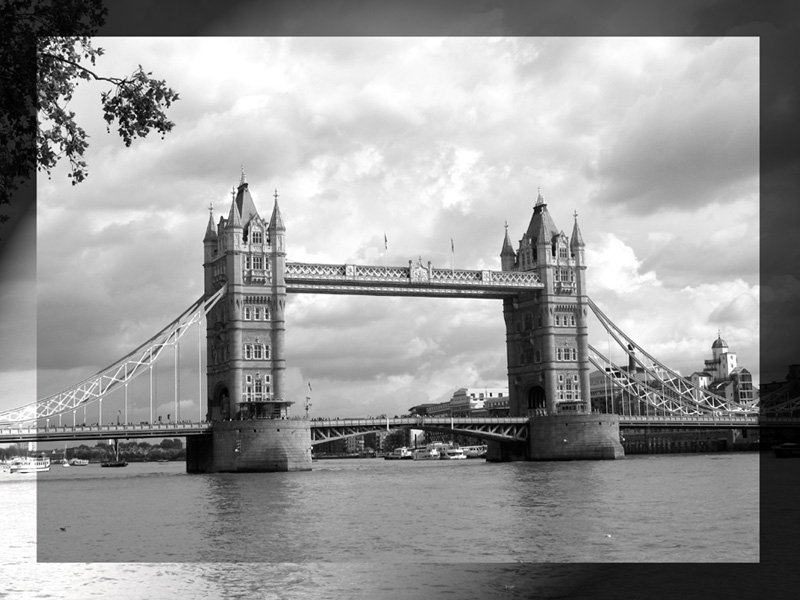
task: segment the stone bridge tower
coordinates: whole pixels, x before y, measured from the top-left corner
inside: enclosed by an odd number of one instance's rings
[[[212,421],[231,419],[276,417],[287,416],[289,404],[284,397],[284,312],[286,297],[284,277],[285,255],[285,230],[276,195],[272,216],[268,222],[260,216],[250,193],[244,171],[237,189],[232,190],[232,201],[227,218],[221,217],[215,228],[211,215],[204,239],[205,292],[210,295],[223,285],[227,285],[226,297],[207,315],[207,375],[209,402],[208,418]]]
[[[515,252],[511,244],[507,229],[501,253],[502,270],[507,271],[532,271],[537,273],[544,285],[543,289],[504,300],[504,313],[507,335],[507,355],[511,414],[515,416],[532,416],[543,414],[588,412],[590,406],[586,287],[584,242],[576,218],[570,239],[555,226],[543,197],[539,191],[530,223]]]
[[[250,193],[243,169],[240,182],[232,191],[232,200],[227,218],[221,216],[216,226],[210,214],[204,240],[204,286],[206,295],[214,294],[222,285],[228,286],[225,295],[207,315],[207,419],[213,423],[213,441],[193,442],[194,451],[187,440],[187,469],[194,472],[223,471],[277,471],[310,469],[310,430],[307,422],[289,419],[291,402],[286,398],[284,345],[286,289],[285,280],[285,230],[276,191],[272,215],[268,221],[261,217]]]
[[[618,420],[614,417],[591,415],[587,314],[588,310],[586,279],[585,246],[577,221],[577,212],[570,238],[556,226],[539,191],[530,222],[515,252],[509,237],[507,225],[500,257],[503,271],[535,271],[544,285],[542,289],[505,299],[503,308],[506,328],[510,415],[531,417],[531,443],[528,457],[536,459],[615,458],[623,454],[619,439]]]

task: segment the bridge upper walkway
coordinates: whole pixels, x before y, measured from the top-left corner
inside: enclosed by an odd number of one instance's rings
[[[541,289],[545,286],[534,272],[513,272],[482,270],[442,269],[431,266],[415,265],[409,260],[409,267],[359,265],[353,264],[325,264],[285,263],[285,281],[288,293],[315,293],[406,296],[451,297],[467,297],[497,299],[518,295],[521,291]]]

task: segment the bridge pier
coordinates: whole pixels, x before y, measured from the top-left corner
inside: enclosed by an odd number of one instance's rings
[[[210,435],[187,439],[187,473],[239,472],[278,472],[311,470],[311,435],[309,422],[304,420],[263,419],[215,422]]]
[[[620,442],[619,421],[617,415],[601,414],[576,414],[572,415],[562,414],[534,417],[530,421],[529,428],[530,460],[546,461],[565,460],[600,460],[624,458],[624,451]]]
[[[582,414],[568,415],[567,414],[532,417],[529,422],[529,435],[528,444],[488,442],[487,461],[501,462],[523,461],[600,460],[624,458],[625,453],[620,442],[619,421],[617,415],[601,414]]]

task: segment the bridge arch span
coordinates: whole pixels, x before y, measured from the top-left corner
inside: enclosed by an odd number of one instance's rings
[[[503,442],[524,442],[528,440],[528,419],[519,417],[497,418],[431,418],[404,417],[391,419],[364,419],[324,420],[311,422],[311,440],[312,446],[330,441],[372,433],[402,429],[417,429],[425,431],[450,432],[454,435],[465,435],[488,441]]]

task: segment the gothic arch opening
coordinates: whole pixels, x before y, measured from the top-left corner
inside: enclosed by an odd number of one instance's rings
[[[215,388],[213,395],[209,403],[209,413],[207,418],[212,421],[216,421],[230,419],[230,395],[227,385],[223,383],[218,383]]]
[[[540,386],[534,386],[528,390],[527,403],[527,408],[529,412],[534,411],[539,409],[544,410],[546,407],[546,394],[544,388]]]

